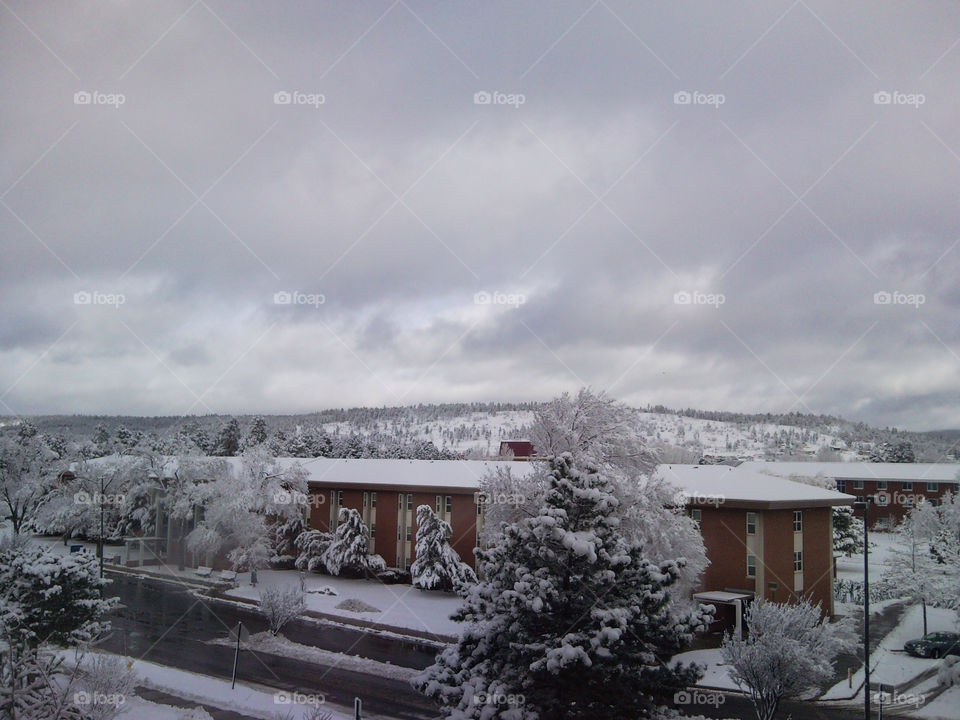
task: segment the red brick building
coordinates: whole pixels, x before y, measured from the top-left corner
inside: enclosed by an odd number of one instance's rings
[[[925,502],[939,503],[943,495],[960,491],[960,464],[946,463],[879,463],[857,462],[745,462],[739,467],[767,474],[774,474],[780,477],[819,477],[835,481],[838,490],[862,500],[871,495],[873,500],[868,510],[868,523],[872,529],[891,529],[904,518],[912,508]],[[858,509],[857,516],[862,517],[864,512]]]
[[[726,628],[739,628],[743,605],[758,597],[777,602],[784,602],[805,597],[820,605],[825,615],[833,616],[833,584],[835,576],[832,535],[832,508],[851,504],[855,498],[838,492],[760,473],[742,465],[738,467],[718,465],[660,465],[658,475],[680,489],[687,498],[687,511],[699,524],[710,563],[703,576],[696,598],[717,607],[717,625]]]

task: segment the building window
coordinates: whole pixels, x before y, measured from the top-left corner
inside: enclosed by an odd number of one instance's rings
[[[377,493],[372,491],[371,496],[371,506],[372,508],[376,508],[376,503]]]
[[[802,511],[793,511],[793,530],[795,533],[802,532],[803,528],[803,519]]]
[[[480,516],[483,514],[483,504],[481,503],[477,503],[477,515]]]
[[[401,535],[402,529],[399,525],[398,527],[397,536],[397,540],[400,541],[402,537]]]
[[[926,501],[928,503],[932,506],[935,507],[939,504],[939,500],[936,498],[927,498]]]
[[[845,492],[846,490],[846,480],[836,480],[837,491],[841,492]]]
[[[399,493],[398,496],[398,507],[401,511],[402,510],[404,505],[404,497],[403,493]]]
[[[435,510],[437,514],[441,513],[442,501],[442,496],[436,494],[435,499]]]
[[[853,488],[856,489],[864,489],[864,481],[861,479],[855,479],[853,482]]]
[[[404,570],[409,570],[411,565],[411,561],[408,557],[405,561]]]
[[[411,511],[413,502],[412,499],[412,494],[407,493],[406,498],[406,509]]]
[[[371,523],[370,530],[370,534],[371,538],[375,537],[376,531],[376,523]]]
[[[364,508],[368,507],[369,501],[369,496],[368,492],[365,491],[363,494],[363,506]]]
[[[877,485],[877,490],[887,490],[887,481],[885,480],[877,480],[876,486]]]
[[[794,572],[800,572],[803,570],[803,566],[802,551],[796,551],[793,553],[794,561]]]
[[[445,496],[445,513],[450,514],[452,511],[452,496]]]
[[[406,536],[405,538],[407,542],[411,541],[412,537],[412,527],[408,526],[406,528]]]
[[[751,554],[747,554],[747,577],[756,577],[756,557]]]
[[[691,513],[690,516],[696,524],[698,528],[701,528],[702,516],[702,511],[699,509],[691,509]]]
[[[883,528],[889,528],[889,517],[879,517],[878,520],[878,527]]]
[[[912,481],[904,481],[902,484],[902,490],[907,491],[912,491],[913,489],[913,485]]]
[[[756,535],[757,514],[753,512],[746,512],[746,535]]]
[[[928,492],[936,492],[938,488],[938,484],[936,482],[932,482],[928,481],[926,484],[926,488]]]

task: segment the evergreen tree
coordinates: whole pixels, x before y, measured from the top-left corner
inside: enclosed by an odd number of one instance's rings
[[[258,416],[253,419],[249,428],[246,440],[246,446],[251,447],[263,444],[267,438],[266,424],[263,416]]]
[[[238,421],[232,417],[221,429],[218,435],[216,447],[213,454],[219,456],[235,456],[239,450],[241,438],[241,432]]]
[[[459,556],[450,545],[452,530],[448,523],[440,519],[429,505],[420,505],[417,509],[417,528],[415,551],[416,558],[411,567],[411,572],[414,586],[424,590],[449,590],[458,588],[465,583],[477,583],[476,575],[468,565],[462,562]]]
[[[330,574],[337,575],[345,574],[353,575],[378,572],[386,569],[385,561],[378,555],[371,555],[368,550],[370,534],[359,513],[355,509],[341,508],[339,512],[339,523],[331,543],[323,555],[323,562]]]
[[[317,573],[326,572],[326,568],[323,562],[323,558],[333,539],[333,535],[317,530],[306,530],[298,535],[294,541],[294,545],[297,551],[297,557],[295,563],[297,569]]]
[[[848,506],[835,507],[833,513],[833,548],[835,552],[841,553],[847,557],[863,553],[863,521],[854,515],[853,508]]]
[[[482,581],[471,588],[453,618],[465,624],[458,644],[445,650],[433,665],[414,680],[415,687],[439,704],[447,718],[510,718],[514,720],[592,720],[615,717],[656,718],[667,695],[699,678],[699,668],[661,662],[689,644],[703,620],[703,609],[683,613],[673,606],[670,590],[679,581],[682,558],[656,565],[645,559],[642,545],[625,541],[614,511],[618,503],[612,482],[589,465],[581,471],[569,453],[550,459],[549,488],[540,514],[503,527],[503,533],[491,550],[477,551]]]

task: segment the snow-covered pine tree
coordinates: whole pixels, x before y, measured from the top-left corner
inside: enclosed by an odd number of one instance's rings
[[[463,562],[450,544],[452,532],[450,525],[439,518],[429,505],[420,505],[417,509],[417,528],[415,551],[416,558],[411,567],[413,585],[423,590],[450,590],[455,589],[466,583],[475,583],[478,579],[470,566]]]
[[[330,574],[335,575],[347,574],[356,575],[367,573],[375,573],[386,569],[386,562],[378,555],[371,555],[368,550],[370,534],[358,511],[348,508],[341,508],[338,515],[339,523],[331,543],[323,555],[323,563]]]
[[[295,563],[295,567],[300,570],[319,573],[327,571],[323,561],[323,556],[333,540],[333,535],[317,530],[305,530],[296,537],[294,544],[298,553]]]
[[[267,441],[267,433],[265,419],[261,416],[256,416],[251,422],[249,427],[245,445],[248,448],[261,445]]]
[[[540,514],[503,527],[503,534],[492,548],[477,553],[482,580],[469,590],[454,618],[464,623],[460,641],[437,657],[437,662],[414,680],[415,687],[440,705],[446,717],[521,720],[592,720],[615,717],[656,718],[665,697],[700,677],[697,666],[669,665],[660,660],[687,647],[704,618],[702,608],[681,614],[672,604],[670,589],[679,581],[682,558],[656,565],[646,560],[643,546],[625,540],[615,510],[618,503],[610,480],[590,466],[579,468],[569,453],[550,460],[549,486]]]
[[[833,546],[834,552],[841,553],[847,557],[863,553],[863,521],[854,516],[853,508],[848,506],[835,507],[833,513]]]

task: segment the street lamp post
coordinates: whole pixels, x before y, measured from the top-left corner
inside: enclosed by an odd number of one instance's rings
[[[870,683],[870,641],[869,637],[870,615],[869,574],[869,506],[873,499],[871,495],[866,497],[864,501],[858,501],[854,503],[854,508],[863,511],[864,545],[864,583],[863,587],[864,599],[864,633],[863,637],[864,649],[864,670],[865,674],[864,687],[864,720],[870,720],[871,710]]]

